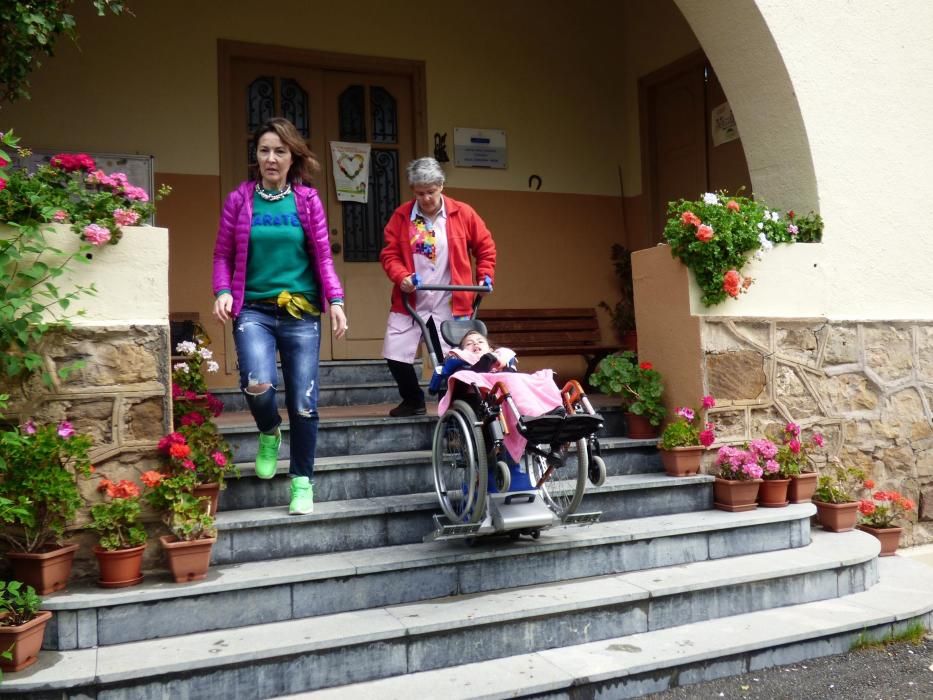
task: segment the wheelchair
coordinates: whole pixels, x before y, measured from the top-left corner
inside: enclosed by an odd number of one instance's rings
[[[537,540],[542,529],[558,525],[596,523],[601,512],[578,513],[588,480],[599,487],[606,479],[606,466],[600,454],[598,436],[604,418],[594,410],[578,381],[568,381],[560,391],[562,406],[539,417],[522,415],[504,381],[495,381],[490,388],[458,380],[455,372],[448,409],[438,420],[432,441],[432,460],[435,490],[443,515],[434,515],[435,531],[425,536],[425,540],[468,538],[489,535],[507,535],[516,540],[525,534]],[[456,346],[468,331],[477,330],[486,336],[486,326],[475,317],[483,294],[492,291],[489,286],[419,285],[416,279],[416,290],[465,291],[477,292],[471,319],[442,322],[440,332],[446,343]],[[402,303],[421,327],[437,375],[444,371],[440,348],[434,348],[424,323],[411,307],[405,294]],[[512,460],[504,441],[510,430],[515,430],[527,441],[521,458]],[[447,385],[446,378],[438,394],[442,394]]]

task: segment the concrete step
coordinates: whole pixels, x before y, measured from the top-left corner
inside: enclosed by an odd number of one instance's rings
[[[428,415],[406,418],[390,418],[387,413],[394,404],[375,404],[362,406],[321,408],[317,447],[317,457],[366,454],[404,450],[430,450],[436,418],[436,404],[428,404]],[[233,449],[236,462],[249,462],[255,459],[258,440],[255,425],[250,414],[245,412],[230,412],[218,417],[217,424]],[[600,409],[606,421],[601,436],[620,436],[624,434],[624,415],[619,408],[608,407]],[[287,417],[283,413],[282,443],[279,454],[280,459],[288,459],[290,446]]]
[[[423,697],[442,697],[448,700],[593,697],[632,698],[711,680],[847,652],[857,640],[880,640],[918,621],[930,630],[933,607],[933,568],[899,557],[879,559],[880,582],[869,590],[833,599],[767,609],[598,641],[418,673],[399,672],[386,679],[343,686],[315,692],[278,696],[283,700],[351,700],[368,697],[383,700],[406,700]],[[846,690],[836,689],[841,698]]]
[[[359,455],[324,457],[315,461],[315,502],[356,499],[425,492],[434,489],[431,455],[429,449]],[[240,478],[228,480],[227,487],[220,496],[219,507],[221,511],[282,506],[287,505],[289,497],[288,462],[280,459],[276,477],[271,481],[256,478],[254,462],[238,463]],[[608,475],[615,475],[657,472],[661,470],[660,458],[655,448],[656,440],[632,440],[625,438],[607,438],[599,440]]]
[[[809,540],[809,516],[816,510],[809,504],[786,509],[773,509],[734,514],[715,511],[594,524],[587,527],[562,527],[544,531],[539,540],[490,538],[467,547],[463,541],[431,542],[212,567],[207,580],[182,586],[171,583],[164,572],[151,574],[137,587],[106,591],[88,584],[46,597],[45,607],[56,612],[45,638],[45,648],[63,650],[92,647],[313,616],[511,588],[725,558],[750,551],[746,545],[736,548],[737,540],[757,543],[764,550],[804,546]],[[133,624],[144,616],[146,625]]]
[[[570,663],[580,644],[605,650],[676,626],[681,630],[710,620],[723,624],[763,607],[830,606],[838,617],[844,604],[864,622],[871,617],[889,623],[892,616],[869,607],[848,604],[849,596],[864,595],[877,580],[877,540],[856,531],[839,535],[818,535],[810,546],[801,549],[749,555],[718,562],[705,561],[668,568],[585,579],[530,588],[517,588],[316,617],[313,621],[295,620],[51,654],[56,660],[43,658],[24,678],[5,678],[1,692],[62,691],[65,698],[92,694],[90,686],[106,686],[107,698],[196,697],[200,698],[267,697],[456,666],[517,655],[555,653],[551,658]],[[910,613],[923,615],[931,609],[917,604],[919,590],[909,585],[900,586],[914,592]],[[734,636],[707,635],[707,643],[734,644]],[[759,639],[777,632],[758,626]],[[891,604],[904,609],[905,594]],[[928,587],[921,590],[925,601],[933,599]],[[591,672],[588,681],[599,684],[602,678]],[[432,691],[415,697],[438,697]],[[664,667],[664,657],[653,662]]]
[[[395,382],[383,382],[330,384],[319,384],[318,407],[343,406],[383,403],[396,404],[401,400]],[[223,403],[226,411],[239,412],[248,410],[246,398],[240,388],[225,388],[212,391]],[[285,408],[285,391],[276,391],[276,401],[279,408]]]
[[[216,523],[220,536],[213,548],[212,564],[223,564],[397,545],[418,542],[435,529],[433,515],[440,512],[435,492],[317,503],[313,515],[289,515],[285,507],[264,508],[219,512]],[[712,476],[671,477],[658,473],[609,477],[601,488],[588,485],[579,512],[601,511],[604,521],[698,511],[712,508]]]

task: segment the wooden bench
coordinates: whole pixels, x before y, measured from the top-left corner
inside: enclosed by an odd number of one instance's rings
[[[480,308],[478,316],[486,325],[489,335],[495,345],[509,348],[515,351],[519,357],[553,355],[581,355],[587,360],[587,378],[603,357],[623,349],[617,345],[603,345],[595,308],[488,309]]]

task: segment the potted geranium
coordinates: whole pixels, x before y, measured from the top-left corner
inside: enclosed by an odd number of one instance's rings
[[[766,438],[759,438],[748,443],[747,449],[757,458],[762,470],[762,482],[759,487],[758,504],[764,507],[783,507],[788,504],[787,491],[790,480],[782,471],[781,466],[777,459],[779,448],[775,443]]]
[[[791,422],[784,426],[776,459],[780,465],[782,478],[790,479],[787,496],[790,503],[803,503],[810,502],[817,485],[818,474],[812,470],[810,451],[824,447],[825,440],[822,434],[817,432],[813,433],[808,440],[802,439],[800,426]]]
[[[142,475],[143,482],[149,489],[146,495],[147,502],[160,513],[171,534],[160,538],[176,582],[197,580],[205,577],[209,564],[211,547],[216,540],[216,531],[213,517],[210,512],[210,498],[195,495],[195,489],[199,484],[196,465],[187,438],[179,432],[173,432],[163,438],[158,447],[163,459],[162,471],[148,471]]]
[[[719,509],[734,512],[746,511],[757,508],[757,495],[763,472],[759,455],[749,449],[725,445],[717,451],[716,463],[718,471],[714,485],[714,506]]]
[[[147,533],[140,520],[141,507],[140,502],[141,491],[137,484],[128,480],[113,481],[103,477],[97,489],[104,494],[107,500],[91,506],[90,512],[92,520],[89,528],[100,534],[98,545],[93,549],[99,564],[100,576],[98,583],[101,587],[112,588],[132,586],[142,581],[141,563],[146,545]]]
[[[881,541],[881,551],[880,556],[893,556],[897,549],[902,531],[901,527],[894,525],[897,521],[906,518],[909,512],[913,511],[916,507],[914,502],[896,491],[887,491],[878,490],[871,492],[871,499],[862,499],[859,503],[859,519],[858,529],[868,532]],[[867,479],[863,485],[868,489],[874,489],[875,485],[873,481]]]
[[[50,611],[40,610],[42,601],[33,587],[15,579],[10,581],[0,581],[0,651],[9,652],[0,657],[0,669],[11,672],[19,671],[35,663],[42,644],[45,628],[52,615]]]
[[[690,407],[679,407],[675,412],[678,418],[667,425],[661,435],[658,445],[666,474],[673,476],[681,476],[697,474],[701,466],[702,454],[715,440],[714,424],[709,422],[703,423],[700,415]],[[702,410],[715,406],[715,399],[711,396],[703,396],[702,401]]]
[[[66,528],[83,504],[76,482],[77,475],[89,476],[92,470],[88,457],[91,441],[89,437],[77,434],[73,426],[67,421],[39,426],[28,420],[23,426],[2,432],[0,438],[0,496],[12,502],[16,508],[7,519],[9,524],[0,535],[12,547],[6,556],[11,562],[15,578],[31,585],[42,595],[64,588],[71,570],[76,544],[65,544],[63,540]]]
[[[666,413],[662,400],[663,388],[660,374],[650,362],[638,362],[637,356],[629,350],[605,357],[588,379],[589,383],[608,395],[618,395],[626,412],[628,438],[652,438],[657,436],[657,431]]]
[[[753,254],[759,256],[772,248],[775,243],[790,243],[796,241],[802,229],[808,240],[819,240],[822,222],[818,215],[812,213],[806,217],[798,217],[791,211],[783,215],[752,199],[723,192],[713,193],[707,192],[697,200],[681,200],[668,203],[669,218],[664,228],[664,238],[671,248],[671,254],[692,270],[702,293],[701,300],[707,306],[712,306],[748,290],[754,280],[741,274],[743,268]]]
[[[831,458],[831,464],[826,471],[819,476],[816,489],[812,500],[817,508],[817,514],[822,528],[835,532],[849,531],[855,528],[858,513],[859,501],[856,493],[864,487],[865,473],[857,467],[844,467],[837,458]]]
[[[225,478],[239,475],[232,458],[232,450],[213,422],[198,422],[199,413],[193,411],[189,416],[193,422],[181,425],[177,432],[184,437],[191,450],[188,458],[194,463],[198,484],[193,491],[196,496],[204,496],[210,498],[210,512],[213,516],[217,511],[220,490],[226,488]]]

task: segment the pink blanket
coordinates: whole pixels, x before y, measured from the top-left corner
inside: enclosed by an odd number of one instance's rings
[[[561,393],[554,380],[552,369],[542,369],[532,374],[508,372],[486,373],[478,373],[467,370],[458,371],[448,379],[448,391],[439,403],[438,414],[443,415],[448,408],[454,392],[455,382],[491,389],[496,382],[503,382],[523,416],[539,416],[562,405]],[[504,439],[505,446],[513,460],[519,461],[525,450],[526,440],[519,433],[516,427],[516,418],[507,406],[503,406],[502,411],[510,432]]]

